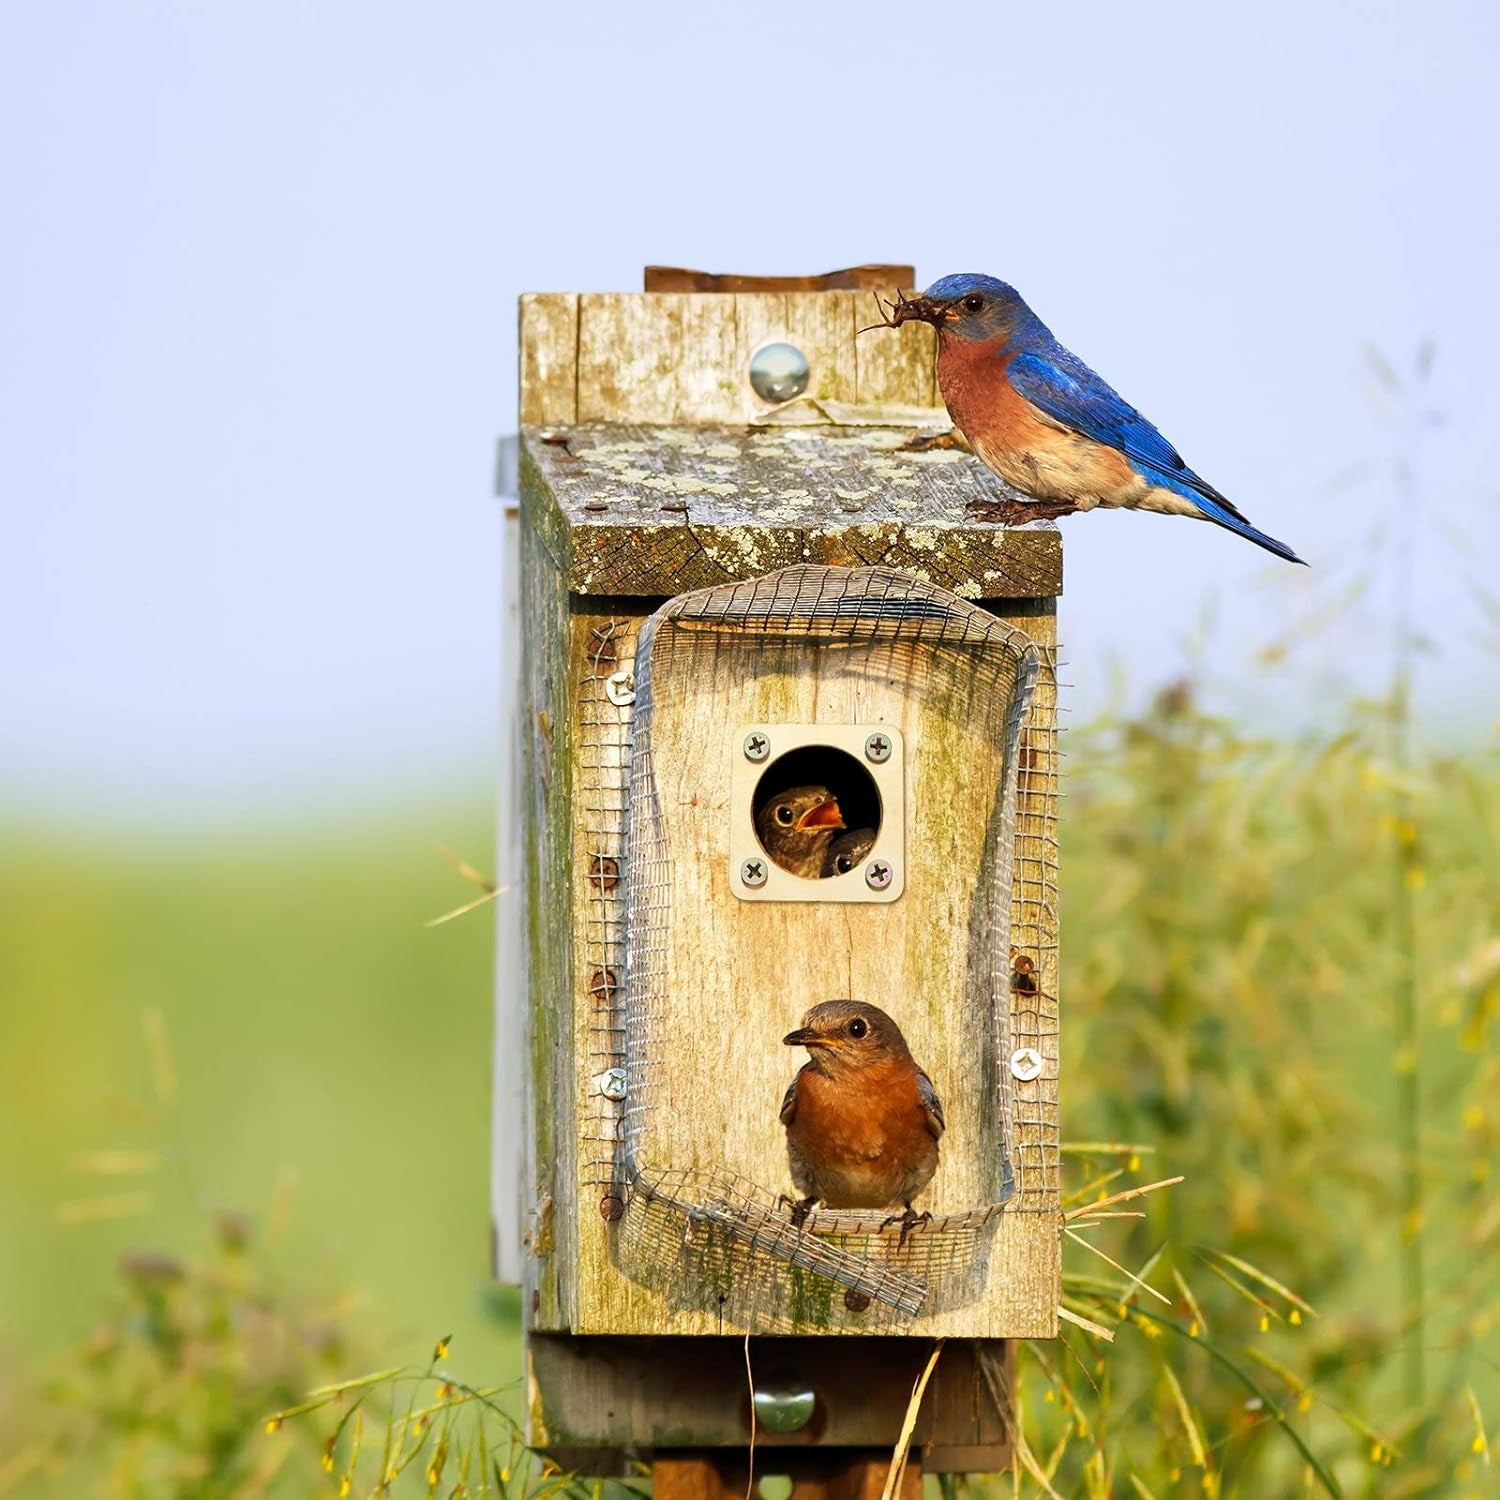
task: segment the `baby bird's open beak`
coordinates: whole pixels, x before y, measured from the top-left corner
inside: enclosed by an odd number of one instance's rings
[[[837,800],[831,797],[806,811],[795,823],[796,830],[803,831],[820,828],[845,829],[845,824]]]
[[[815,1031],[808,1027],[800,1027],[786,1034],[783,1039],[783,1045],[813,1047],[827,1045],[826,1041]]]
[[[906,321],[921,321],[937,326],[948,320],[951,315],[951,307],[949,303],[935,301],[923,295],[910,298],[901,297],[891,311],[891,322],[898,327]]]

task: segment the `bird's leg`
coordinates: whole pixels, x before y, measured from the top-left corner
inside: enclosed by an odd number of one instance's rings
[[[794,1200],[784,1193],[777,1196],[777,1208],[788,1208],[793,1225],[800,1230],[804,1225],[809,1214],[818,1200],[815,1195],[798,1200]]]
[[[883,1221],[880,1227],[882,1231],[894,1224],[900,1223],[901,1231],[898,1240],[898,1250],[904,1247],[908,1236],[916,1226],[932,1223],[931,1211],[915,1212],[909,1201],[904,1204],[904,1213],[890,1216]]]
[[[1079,508],[1071,501],[1017,500],[984,497],[971,500],[966,507],[967,515],[976,520],[997,522],[1007,525],[1021,525],[1035,520],[1053,519],[1073,513]]]
[[[901,445],[898,451],[918,453],[949,450],[972,453],[973,449],[958,429],[953,428],[946,431],[935,433],[916,434]]]

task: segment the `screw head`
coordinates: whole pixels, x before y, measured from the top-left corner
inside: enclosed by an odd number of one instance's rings
[[[600,1209],[601,1217],[607,1222],[616,1222],[623,1217],[625,1210],[625,1204],[623,1199],[615,1193],[608,1193],[600,1199]]]
[[[852,1288],[846,1291],[844,1298],[844,1304],[849,1311],[857,1314],[867,1311],[871,1304],[871,1296]]]
[[[746,758],[753,762],[759,762],[765,760],[769,754],[769,737],[762,732],[751,732],[743,742],[743,752]]]
[[[1043,1060],[1040,1054],[1035,1048],[1025,1047],[1012,1052],[1010,1059],[1010,1069],[1014,1077],[1021,1081],[1030,1081],[1039,1076],[1043,1067]]]
[[[867,759],[876,764],[881,764],[889,760],[892,750],[892,742],[889,736],[880,732],[874,732],[866,739],[864,749]]]
[[[874,890],[883,890],[891,884],[894,872],[892,865],[887,861],[878,859],[872,861],[866,866],[865,879],[868,886]]]
[[[632,672],[620,671],[610,675],[605,681],[605,694],[611,704],[622,707],[633,704],[635,697],[635,686]]]
[[[622,1067],[612,1067],[599,1076],[599,1092],[605,1097],[613,1101],[624,1100],[627,1089],[626,1072]]]
[[[752,356],[749,367],[749,381],[756,394],[766,401],[780,403],[801,395],[807,388],[811,374],[807,359],[800,349],[786,342],[773,342],[762,347]]]
[[[748,858],[742,862],[740,873],[743,884],[751,888],[758,888],[764,885],[768,877],[767,861],[759,858]]]

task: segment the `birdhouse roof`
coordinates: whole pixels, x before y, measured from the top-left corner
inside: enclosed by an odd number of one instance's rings
[[[922,421],[900,425],[785,424],[676,426],[597,424],[522,429],[521,489],[527,515],[573,593],[587,595],[670,596],[718,583],[748,579],[797,563],[890,566],[972,599],[1048,598],[1062,592],[1062,543],[1054,523],[1042,521],[1016,527],[975,518],[973,505],[1011,494],[974,456],[949,448],[912,448]]]

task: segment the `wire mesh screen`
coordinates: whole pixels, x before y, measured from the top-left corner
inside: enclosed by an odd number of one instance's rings
[[[1052,693],[1051,663],[1027,634],[938,588],[892,569],[804,567],[677,597],[650,618],[637,640],[630,740],[605,747],[606,760],[630,779],[625,809],[607,808],[601,833],[625,858],[623,967],[597,1016],[592,1063],[623,1068],[623,1098],[598,1120],[598,1182],[607,1183],[618,1267],[677,1306],[719,1314],[721,1325],[764,1333],[819,1328],[882,1332],[984,1294],[994,1228],[1001,1213],[1057,1212],[1054,745],[1050,696],[1029,722],[1034,693]],[[909,744],[908,889],[889,907],[737,902],[728,889],[723,791],[736,723],[777,722],[899,725]],[[943,1095],[950,1122],[925,1221],[903,1227],[888,1211],[815,1209],[802,1219],[779,1191],[788,1181],[776,1101],[798,1063],[778,1041],[812,1003],[836,996],[869,1000],[892,1012]],[[604,930],[598,956],[618,949]]]

